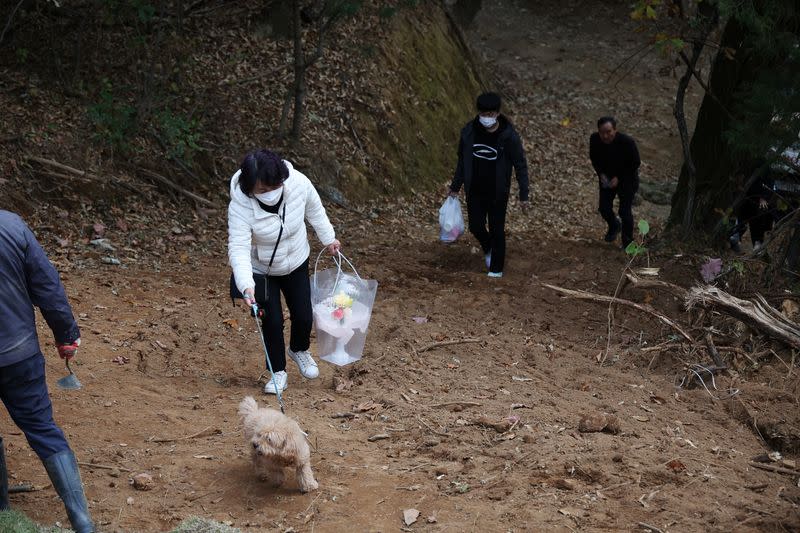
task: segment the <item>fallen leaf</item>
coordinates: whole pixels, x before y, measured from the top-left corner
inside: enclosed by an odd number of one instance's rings
[[[120,355],[110,361],[121,365],[123,365],[129,363],[130,359],[124,356]]]
[[[223,320],[223,324],[227,325],[229,328],[234,329],[238,329],[239,327],[238,321],[235,319],[225,319],[227,320]]]
[[[428,322],[428,321],[427,317],[417,316],[413,317],[412,318],[412,319],[415,323],[419,324],[423,324]]]
[[[92,227],[94,232],[93,239],[101,238],[104,235],[106,228],[102,223],[94,223]]]
[[[633,415],[632,418],[638,421],[643,422],[647,422],[649,421],[649,417],[640,415]]]
[[[666,464],[667,467],[671,469],[675,472],[681,472],[686,470],[686,466],[680,461],[676,459],[672,460]]]
[[[380,404],[376,404],[373,400],[368,400],[357,405],[353,410],[356,412],[364,412],[372,410],[382,406]]]
[[[403,511],[403,518],[405,525],[409,526],[416,522],[421,512],[416,509],[407,509]]]
[[[381,440],[389,439],[391,435],[384,433],[370,436],[368,439],[369,442],[375,442]]]
[[[210,455],[193,455],[194,458],[201,459],[211,460],[214,459],[214,456]]]

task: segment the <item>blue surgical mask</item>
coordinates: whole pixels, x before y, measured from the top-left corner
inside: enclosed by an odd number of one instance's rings
[[[283,193],[283,186],[276,189],[268,192],[259,194],[255,194],[254,197],[258,200],[266,205],[271,206],[275,205],[280,199]]]
[[[493,117],[488,117],[480,116],[479,119],[480,123],[486,128],[489,129],[493,127],[497,122],[497,118]]]

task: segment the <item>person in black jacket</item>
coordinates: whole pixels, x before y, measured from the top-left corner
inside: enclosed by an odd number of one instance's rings
[[[606,242],[614,242],[621,229],[623,249],[633,240],[633,219],[632,208],[633,200],[639,186],[639,177],[638,172],[641,162],[636,142],[629,136],[617,131],[614,117],[606,116],[600,118],[597,122],[598,131],[590,136],[590,157],[592,165],[598,176],[599,184],[599,212],[608,225],[608,230],[604,238]],[[619,219],[614,215],[613,204],[615,196],[619,196]]]
[[[481,245],[490,277],[499,278],[503,275],[505,250],[505,218],[510,192],[512,169],[516,173],[519,189],[520,208],[527,210],[529,203],[529,183],[526,159],[521,140],[508,118],[500,113],[501,97],[494,93],[483,93],[476,100],[478,115],[464,126],[460,136],[457,165],[449,189],[450,196],[457,196],[463,184],[466,194],[469,229]]]
[[[82,485],[77,461],[62,431],[55,423],[45,377],[45,360],[40,348],[35,319],[34,306],[38,307],[53,334],[60,358],[69,360],[75,357],[80,341],[80,330],[75,320],[58,273],[49,260],[33,233],[17,214],[0,210],[0,396],[12,419],[25,435],[30,446],[42,461],[56,491],[63,501],[73,529],[78,533],[92,533],[94,529]],[[4,458],[0,446],[0,510],[8,508],[7,477]]]

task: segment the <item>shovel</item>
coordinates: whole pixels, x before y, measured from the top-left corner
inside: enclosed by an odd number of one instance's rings
[[[69,359],[66,359],[66,367],[69,372],[67,376],[60,378],[57,382],[57,386],[62,389],[71,390],[76,390],[81,389],[82,385],[70,367]]]

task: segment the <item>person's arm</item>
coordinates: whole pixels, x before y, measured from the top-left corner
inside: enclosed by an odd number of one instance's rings
[[[601,167],[600,160],[600,154],[599,147],[600,140],[596,134],[592,134],[590,137],[589,148],[589,155],[592,166],[596,173],[598,177],[602,178],[605,174],[605,170]]]
[[[305,218],[312,226],[320,242],[330,250],[332,245],[339,243],[336,239],[335,231],[328,217],[320,197],[318,193],[307,177],[305,181],[307,187],[305,207]]]
[[[528,202],[529,198],[529,177],[527,163],[523,145],[520,137],[515,131],[512,143],[513,148],[512,153],[512,161],[519,187],[519,198],[520,202]]]
[[[80,338],[80,330],[75,320],[63,286],[60,280],[58,272],[49,260],[41,246],[29,228],[24,226],[25,253],[24,257],[26,281],[32,304],[39,308],[45,320],[52,331],[57,345],[61,346],[76,344]]]
[[[242,294],[253,294],[255,283],[253,276],[251,255],[252,239],[252,231],[251,224],[241,215],[237,213],[232,200],[228,210],[228,253],[229,263],[232,269],[236,285]]]
[[[457,163],[453,178],[450,185],[450,189],[451,193],[457,194],[460,190],[464,182],[464,172],[463,149],[463,136],[459,135],[458,151],[457,158]]]

